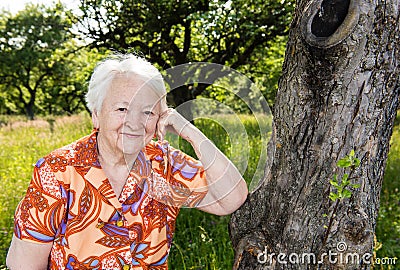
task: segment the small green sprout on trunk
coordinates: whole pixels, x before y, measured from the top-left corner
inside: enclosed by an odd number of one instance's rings
[[[334,202],[338,200],[341,200],[345,198],[351,198],[352,192],[347,188],[351,187],[355,189],[360,187],[360,185],[351,183],[349,178],[349,174],[344,173],[340,182],[338,179],[338,175],[334,174],[333,178],[330,183],[336,190],[336,192],[330,192],[329,198]],[[357,157],[356,159],[354,150],[351,150],[349,155],[341,159],[337,163],[338,168],[349,168],[353,170],[360,165],[360,161]]]
[[[334,190],[330,192],[329,197],[335,204],[334,208],[330,217],[328,226],[324,226],[326,230],[325,236],[323,241],[323,245],[325,245],[331,229],[332,224],[336,215],[340,202],[347,198],[349,198],[352,196],[352,192],[350,188],[355,189],[359,188],[361,186],[358,184],[354,184],[350,182],[355,178],[350,178],[350,173],[356,169],[360,164],[360,160],[355,156],[355,152],[353,149],[348,155],[341,159],[337,163],[337,167],[341,168],[345,170],[350,171],[349,173],[345,172],[340,180],[338,174],[334,174],[332,181],[330,179],[331,189],[333,186]],[[327,217],[326,213],[323,215]]]

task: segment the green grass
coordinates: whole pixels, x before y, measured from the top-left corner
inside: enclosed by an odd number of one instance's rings
[[[4,268],[6,252],[12,235],[13,213],[17,204],[25,192],[32,173],[33,165],[38,159],[52,150],[69,143],[91,132],[91,123],[88,114],[54,119],[50,118],[35,122],[27,122],[20,118],[0,117],[3,125],[0,129],[0,228],[0,269]],[[169,260],[170,269],[189,269],[193,270],[202,269],[231,269],[233,261],[233,252],[228,233],[229,216],[221,217],[212,215],[193,209],[182,209],[177,221],[175,237]],[[263,118],[261,125],[261,131],[253,116],[240,116],[240,121],[233,121],[233,116],[223,115],[210,119],[202,119],[196,120],[196,124],[222,151],[228,155],[244,174],[246,181],[253,186],[257,184],[252,178],[260,179],[263,173],[263,166],[257,169],[260,155],[263,162],[267,137],[259,134],[269,134],[271,118]],[[381,205],[376,232],[378,241],[383,245],[377,252],[377,257],[400,257],[400,186],[399,182],[400,168],[400,126],[396,125],[381,195]],[[175,137],[171,136],[167,138],[173,146],[192,154],[193,152],[189,145]]]
[[[381,192],[381,196],[380,207],[376,231],[377,240],[381,245],[376,254],[377,258],[381,258],[388,257],[392,258],[397,257],[396,268],[393,266],[385,269],[399,269],[400,261],[400,125],[396,124],[391,141],[391,145]],[[400,114],[396,119],[400,120]],[[381,269],[378,266],[377,269]]]
[[[20,120],[16,121],[4,120],[9,125],[3,126],[0,130],[0,140],[1,144],[0,153],[0,254],[0,266],[5,265],[5,258],[8,246],[12,236],[13,218],[13,213],[17,205],[26,191],[29,182],[33,171],[33,166],[38,159],[51,151],[77,139],[91,131],[91,124],[88,117],[78,116],[60,118],[56,123],[50,118],[41,121],[29,122]]]
[[[192,270],[203,269],[232,269],[234,255],[228,232],[229,215],[221,217],[202,212],[195,209],[182,209],[180,214],[177,219],[176,230],[169,260],[170,269],[188,269]],[[223,115],[210,119],[200,119],[196,120],[196,126],[209,138],[227,155],[244,174],[244,177],[250,186],[253,178],[257,179],[261,178],[264,167],[256,168],[261,157],[261,165],[265,159],[265,144],[260,143],[261,141],[266,142],[271,130],[271,118],[261,115],[257,115],[260,125],[257,124],[257,120],[253,116],[245,115],[241,115],[240,119],[236,119],[232,116],[228,115]],[[195,156],[194,152],[188,143],[171,136],[168,140],[175,146],[189,154]],[[254,180],[252,184],[257,184]]]

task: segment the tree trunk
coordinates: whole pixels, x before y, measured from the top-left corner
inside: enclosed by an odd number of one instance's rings
[[[284,65],[274,111],[274,133],[269,144],[265,176],[256,190],[249,195],[244,205],[231,216],[230,232],[235,251],[235,269],[368,269],[374,244],[374,233],[379,205],[380,192],[396,110],[399,105],[399,43],[399,16],[400,0],[315,0],[299,0],[291,27]],[[361,187],[350,189],[352,196],[335,202],[329,199],[329,193],[335,190],[329,182],[335,173],[340,177],[344,174],[336,165],[337,161],[353,150],[362,163],[351,173],[352,183],[359,183]]]
[[[231,69],[222,65],[203,62],[198,62],[192,63],[183,64],[167,69],[164,78],[166,84],[170,90],[168,93],[167,98],[169,104],[173,104],[177,111],[182,114],[185,118],[193,123],[193,103],[198,96],[209,86],[231,73]]]
[[[192,102],[192,100],[196,98],[195,97],[192,92],[189,86],[185,85],[182,85],[172,90],[169,94],[171,95],[173,102],[169,102],[169,104],[174,104],[174,108],[176,108],[179,113],[184,116],[187,120],[192,121],[193,121]]]
[[[26,108],[26,113],[29,120],[33,120],[35,119],[34,110],[34,99],[31,98],[29,102],[27,104],[26,102],[25,110]]]

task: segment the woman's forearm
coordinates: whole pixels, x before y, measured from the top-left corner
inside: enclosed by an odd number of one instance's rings
[[[229,214],[237,209],[243,203],[246,198],[248,193],[247,186],[240,173],[234,164],[198,129],[192,125],[187,125],[183,131],[182,134],[185,139],[190,142],[196,153],[203,165],[205,170],[208,183],[208,194],[202,202],[200,208],[205,211],[212,212],[221,215]]]

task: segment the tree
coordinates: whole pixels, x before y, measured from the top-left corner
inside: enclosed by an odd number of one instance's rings
[[[61,55],[56,60],[55,53],[65,52],[63,49],[73,36],[70,31],[72,24],[65,12],[62,5],[58,4],[53,8],[48,8],[38,5],[27,5],[26,8],[15,15],[5,12],[0,24],[0,57],[2,60],[0,63],[0,83],[7,92],[7,99],[13,101],[15,111],[19,113],[24,111],[29,118],[33,119],[38,105],[37,98],[48,93],[49,79],[52,79],[55,83],[61,81],[59,75],[63,76],[65,55]]]
[[[56,51],[51,58],[51,62],[64,62],[57,71],[56,76],[49,77],[45,84],[46,91],[41,99],[37,104],[42,109],[44,113],[49,115],[60,114],[73,114],[84,110],[90,112],[86,105],[85,96],[87,89],[87,84],[95,66],[104,56],[105,53],[96,49],[90,50],[84,47],[76,45],[72,40],[65,45],[64,51]]]
[[[118,0],[106,1],[82,0],[80,8],[82,12],[78,19],[80,25],[79,29],[83,36],[92,40],[91,47],[101,47],[112,48],[119,51],[127,51],[138,50],[164,70],[184,63],[201,61],[227,65],[235,69],[246,66],[258,66],[253,63],[258,61],[256,54],[266,50],[266,46],[277,36],[286,34],[294,0],[277,1],[251,0],[225,1],[213,0],[191,1],[193,0],[175,1],[164,0],[154,1],[134,1]],[[170,92],[169,100],[171,104],[177,106],[193,99],[204,91],[210,85],[206,84],[199,84],[181,87]]]
[[[383,1],[379,0],[371,1],[327,0],[320,1],[298,0],[290,30],[283,70],[274,110],[274,133],[268,147],[268,158],[265,176],[255,191],[251,193],[245,203],[231,218],[230,231],[235,251],[235,269],[368,269],[374,244],[374,232],[379,204],[379,197],[394,121],[399,103],[400,87],[399,80],[400,66],[399,47],[400,41],[399,0]],[[316,256],[316,261],[312,260],[311,254]]]

